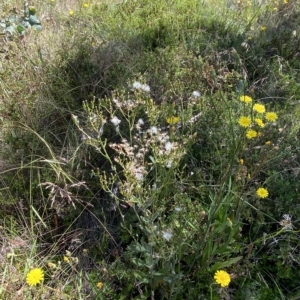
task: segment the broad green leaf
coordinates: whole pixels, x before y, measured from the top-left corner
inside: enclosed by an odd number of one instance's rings
[[[16,26],[18,33],[22,34],[25,30],[25,28],[21,25],[17,25],[17,28]]]
[[[29,23],[32,25],[41,25],[40,21],[33,15],[30,15],[29,18]]]
[[[210,271],[214,272],[214,271],[225,268],[231,265],[236,263],[237,262],[242,259],[242,256],[237,256],[239,257],[232,258],[227,261],[223,262],[218,262],[213,265],[210,269]]]

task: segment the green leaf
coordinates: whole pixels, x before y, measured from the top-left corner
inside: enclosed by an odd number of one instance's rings
[[[218,262],[213,265],[210,269],[210,271],[214,272],[214,271],[225,268],[231,265],[236,263],[237,262],[242,259],[242,256],[237,256],[239,257],[232,258],[227,261],[223,262]]]
[[[22,34],[25,30],[25,28],[21,25],[17,25],[17,30],[19,34]]]
[[[32,25],[41,25],[40,21],[33,15],[30,15],[29,18],[29,23]]]

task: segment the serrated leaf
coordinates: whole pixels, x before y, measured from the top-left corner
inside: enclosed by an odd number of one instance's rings
[[[239,257],[232,258],[224,262],[218,262],[213,265],[213,266],[209,269],[213,272],[217,270],[225,268],[237,262],[242,259],[242,256],[237,256]]]

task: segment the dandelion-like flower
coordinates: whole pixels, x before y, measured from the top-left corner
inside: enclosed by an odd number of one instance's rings
[[[262,120],[262,119],[257,118],[254,120],[257,125],[263,128],[265,125]]]
[[[274,112],[267,112],[265,116],[266,120],[271,122],[275,122],[276,121],[278,117],[276,113]]]
[[[72,10],[70,10],[69,13],[70,16],[74,15],[74,11]]]
[[[169,118],[168,119],[167,117],[166,122],[171,125],[176,125],[174,124],[178,123],[179,119],[179,117],[176,117],[174,116]]]
[[[267,145],[271,145],[271,141],[266,141],[265,145],[266,144]]]
[[[255,104],[254,103],[253,110],[259,113],[264,113],[265,111],[265,106],[262,104],[257,104],[259,103]]]
[[[248,117],[243,116],[241,117],[240,117],[238,121],[239,125],[241,125],[243,127],[249,127],[251,124],[251,119]]]
[[[217,270],[214,276],[214,278],[217,283],[221,285],[221,287],[227,287],[229,284],[231,280],[230,276],[226,271],[222,270],[218,270],[218,272]]]
[[[252,102],[252,98],[249,96],[245,95],[240,97],[240,101],[247,103],[251,103]]]
[[[70,261],[68,257],[66,256],[64,256],[63,259],[64,262],[69,263]]]
[[[103,287],[103,283],[102,282],[98,282],[96,286],[97,286],[98,289],[102,289]]]
[[[256,192],[257,196],[260,198],[267,198],[269,194],[268,190],[264,188],[258,188]]]
[[[84,8],[88,8],[90,6],[86,3],[84,3],[83,6]]]
[[[257,133],[255,130],[248,130],[246,134],[246,136],[249,140],[250,139],[257,137],[258,134]]]
[[[26,279],[27,284],[31,286],[34,286],[43,282],[44,278],[44,273],[42,269],[40,268],[37,268],[33,269],[27,274]]]

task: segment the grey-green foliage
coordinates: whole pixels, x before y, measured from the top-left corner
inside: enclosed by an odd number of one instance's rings
[[[24,9],[23,16],[18,15],[16,10],[12,11],[12,13],[7,17],[3,19],[1,19],[0,24],[0,28],[1,32],[6,38],[10,38],[16,34],[23,35],[24,35],[27,29],[34,28],[41,31],[42,27],[41,23],[36,16],[36,10],[34,6],[30,6],[26,1],[24,4]]]

